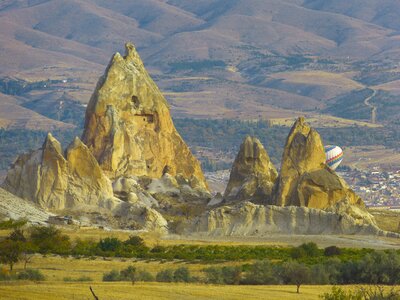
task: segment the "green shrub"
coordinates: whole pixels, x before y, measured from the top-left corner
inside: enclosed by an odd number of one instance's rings
[[[129,240],[124,241],[125,246],[126,245],[130,245],[134,246],[139,247],[145,246],[144,240],[141,237],[137,236],[131,236],[127,239]]]
[[[110,272],[106,273],[103,274],[103,281],[109,282],[120,281],[120,273],[116,270],[111,270]]]
[[[276,274],[275,274],[273,266],[270,261],[266,260],[262,260],[264,261],[258,261],[248,267],[249,268],[243,281],[246,284],[253,284],[257,285],[266,284],[276,284],[278,283]]]
[[[165,269],[157,273],[156,277],[156,281],[161,282],[173,282],[174,280],[174,271],[170,269]]]
[[[188,268],[186,267],[180,267],[174,271],[174,273],[173,277],[175,282],[190,282],[191,278],[190,276],[190,272]]]
[[[322,294],[319,297],[324,300],[362,300],[366,299],[371,300],[400,300],[400,290],[394,288],[388,289],[381,286],[360,287],[355,290],[351,291],[352,290],[346,291],[339,287],[333,286],[331,292]]]
[[[150,273],[144,270],[139,269],[137,270],[136,279],[138,281],[151,282],[155,280],[154,276]]]
[[[120,275],[120,280],[123,281],[130,281],[134,282],[136,279],[136,268],[132,266],[129,266],[128,268],[121,270]]]
[[[100,240],[98,244],[98,248],[103,251],[108,252],[115,251],[119,249],[121,247],[122,243],[119,239],[115,238],[111,238],[107,237],[108,238],[102,239]]]
[[[25,269],[27,270],[20,271],[17,275],[17,279],[22,280],[43,281],[45,280],[45,276],[38,270],[34,269]]]
[[[217,284],[223,284],[224,282],[222,271],[222,269],[217,267],[210,267],[203,270],[204,274],[205,272],[206,279],[206,283]]]
[[[324,249],[324,255],[327,256],[336,256],[341,254],[341,249],[339,247],[335,246],[329,246]]]
[[[65,282],[90,282],[94,280],[90,277],[86,276],[82,276],[78,278],[75,278],[67,277],[63,278],[64,283]]]

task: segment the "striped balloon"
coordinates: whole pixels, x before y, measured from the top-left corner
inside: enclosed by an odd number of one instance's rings
[[[331,170],[335,170],[340,164],[342,162],[343,156],[343,152],[341,148],[337,146],[333,145],[327,145],[329,146],[325,146],[326,162],[326,163]]]

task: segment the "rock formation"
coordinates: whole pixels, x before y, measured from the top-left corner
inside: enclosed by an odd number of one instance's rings
[[[174,127],[167,102],[147,72],[137,52],[132,44],[127,44],[125,57],[116,52],[98,83],[87,108],[84,132],[82,136],[83,142],[77,137],[64,152],[59,142],[49,133],[42,148],[27,154],[20,155],[9,171],[2,186],[15,195],[38,204],[42,208],[55,212],[68,213],[107,226],[104,222],[126,228],[144,229],[166,232],[168,223],[156,209],[167,209],[173,205],[167,201],[193,201],[193,205],[205,205],[210,196],[207,185],[198,160],[194,157]],[[163,199],[163,207],[160,206],[157,198]]]
[[[238,154],[234,162],[232,167],[228,184],[224,194],[225,203],[230,202],[247,200],[251,199],[252,202],[266,203],[271,197],[273,187],[278,174],[261,142],[257,138],[248,136],[244,140],[241,146]]]
[[[102,168],[110,178],[116,178],[120,176],[147,176],[151,178],[159,178],[166,173],[175,176],[179,175],[190,181],[192,187],[208,188],[198,161],[192,154],[174,127],[167,102],[145,69],[143,64],[133,45],[128,43],[126,47],[126,54],[123,58],[118,52],[113,57],[104,74],[99,81],[87,108],[85,124],[82,140],[87,145]]]
[[[304,207],[296,207],[294,206],[284,207],[268,205],[257,205],[250,202],[244,202],[231,206],[224,206],[210,210],[186,226],[186,233],[197,233],[209,236],[256,236],[260,237],[268,235],[272,233],[291,234],[357,234],[378,235],[390,237],[400,237],[400,235],[395,233],[386,232],[378,228],[374,222],[370,220],[370,215],[363,210],[347,203],[341,203],[340,207],[332,206],[329,211]]]
[[[305,123],[304,118],[299,118],[295,123],[292,128],[287,139],[282,158],[280,174],[275,187],[273,204],[281,206],[287,206],[292,205],[323,209],[327,208],[341,201],[347,201],[351,204],[356,205],[363,206],[363,202],[334,171],[332,171],[325,165],[325,151],[320,137],[317,131],[311,128]]]
[[[105,201],[113,198],[113,194],[111,182],[104,174],[97,162],[87,147],[77,137],[67,149],[65,158],[60,143],[49,133],[41,149],[25,154],[19,156],[14,164],[9,171],[5,180],[3,187],[15,195],[33,202],[37,203],[40,207],[55,211],[71,208],[81,203],[89,205],[99,205],[100,201]]]

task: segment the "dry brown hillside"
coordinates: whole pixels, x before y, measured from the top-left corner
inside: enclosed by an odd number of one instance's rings
[[[344,95],[350,99],[352,93],[368,86],[378,86],[389,93],[389,98],[399,94],[398,89],[388,89],[400,76],[395,70],[400,58],[398,29],[400,25],[396,17],[400,11],[399,3],[393,0],[344,1],[292,0],[224,0],[208,1],[170,0],[166,1],[150,0],[5,0],[0,2],[0,82],[6,75],[32,82],[43,80],[67,80],[64,85],[53,85],[18,95],[8,94],[17,105],[60,121],[66,120],[42,111],[43,105],[58,106],[61,95],[78,102],[87,103],[97,80],[112,53],[121,50],[126,40],[135,43],[147,66],[172,103],[172,113],[179,117],[185,116],[223,118],[289,118],[302,113],[312,114],[323,112],[349,118],[331,109],[338,97]],[[355,114],[353,118],[368,121],[368,116]],[[211,104],[213,108],[212,113],[207,109]],[[11,119],[18,118],[10,114]]]

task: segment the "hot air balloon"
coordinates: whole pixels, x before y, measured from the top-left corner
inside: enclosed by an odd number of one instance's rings
[[[326,159],[326,163],[331,170],[334,170],[339,166],[342,161],[343,157],[343,152],[341,148],[337,146],[333,145],[328,145],[324,147],[325,149]]]

